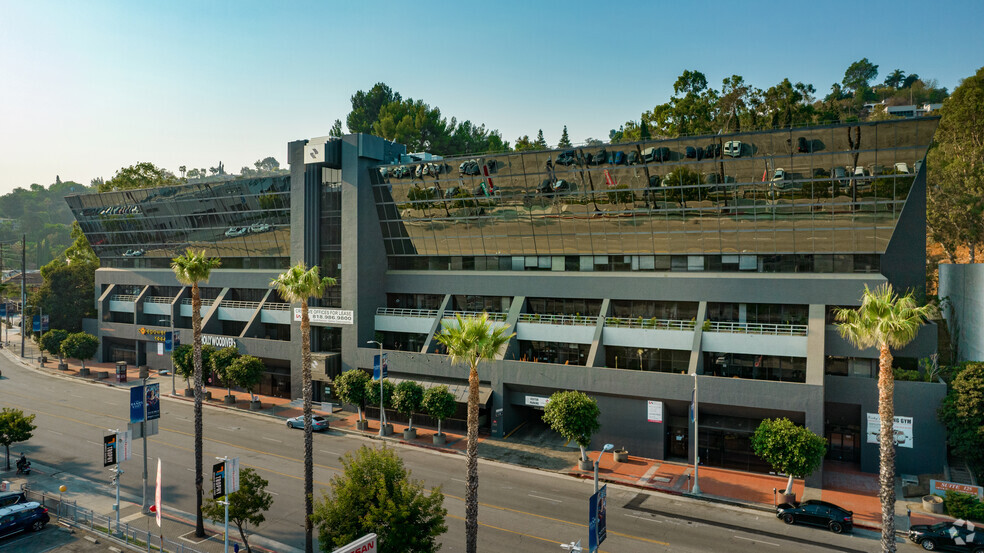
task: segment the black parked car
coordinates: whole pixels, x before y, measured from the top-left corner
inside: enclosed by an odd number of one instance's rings
[[[705,151],[701,147],[687,146],[685,150],[685,157],[689,159],[695,159],[700,160],[704,158]]]
[[[830,503],[818,500],[808,500],[795,505],[785,503],[777,506],[777,518],[781,519],[787,524],[801,523],[822,526],[835,533],[841,533],[845,531],[851,531],[853,527],[853,512]]]
[[[984,553],[984,532],[970,523],[965,521],[945,522],[932,525],[913,525],[910,529],[908,535],[909,540],[921,546],[925,550],[956,551],[974,553]]]
[[[605,149],[601,149],[600,151],[593,155],[590,159],[589,163],[595,165],[601,165],[607,162],[607,158],[608,154]]]
[[[797,142],[797,148],[799,153],[808,153],[812,152],[812,141],[811,141],[804,137],[798,137]]]
[[[50,517],[47,513],[48,509],[42,506],[37,502],[16,503],[8,507],[0,508],[0,539],[23,531],[40,531],[50,521]]]
[[[721,144],[714,143],[706,146],[704,150],[704,158],[711,159],[721,157]]]
[[[560,165],[568,166],[576,163],[576,154],[574,150],[567,150],[559,154],[556,161],[557,164]]]
[[[633,165],[638,164],[640,157],[638,152],[634,151],[630,151],[627,155],[627,165]]]

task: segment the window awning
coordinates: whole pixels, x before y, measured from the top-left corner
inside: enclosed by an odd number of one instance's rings
[[[396,385],[405,380],[413,380],[422,386],[425,390],[431,388],[443,385],[447,386],[449,390],[454,396],[457,402],[466,404],[468,400],[468,383],[461,384],[433,381],[429,380],[388,377],[389,381]],[[487,404],[492,394],[492,387],[480,384],[479,389],[479,405],[483,406]]]

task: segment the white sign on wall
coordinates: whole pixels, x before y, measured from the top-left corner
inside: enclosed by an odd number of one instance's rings
[[[893,428],[895,439],[895,444],[899,447],[913,448],[913,417],[894,416]],[[881,427],[879,414],[875,413],[867,413],[867,443],[875,444],[879,443],[879,435]]]
[[[238,347],[236,341],[235,337],[226,336],[202,335],[202,345],[210,345],[217,348]]]
[[[354,312],[351,310],[308,308],[309,322],[317,324],[345,324],[350,325],[354,323]],[[294,308],[294,321],[301,322],[301,308]]]
[[[549,403],[550,399],[549,397],[526,395],[525,398],[525,404],[529,406],[540,407],[545,407]]]
[[[663,402],[650,400],[647,403],[647,421],[653,423],[663,423]]]

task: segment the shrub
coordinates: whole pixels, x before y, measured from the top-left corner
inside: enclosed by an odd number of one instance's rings
[[[947,512],[950,516],[961,519],[967,519],[982,523],[984,523],[984,504],[976,496],[952,491],[947,491],[944,498],[944,504]]]

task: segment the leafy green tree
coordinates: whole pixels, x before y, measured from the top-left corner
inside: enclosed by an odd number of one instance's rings
[[[566,439],[575,441],[580,447],[582,461],[588,461],[586,448],[590,446],[591,437],[600,427],[598,420],[600,413],[596,400],[579,391],[559,391],[552,394],[544,410],[543,419],[551,428]]]
[[[99,267],[99,260],[81,229],[77,221],[73,221],[71,228],[70,235],[73,241],[71,245],[64,251],[63,256],[68,264],[78,263],[90,265],[93,271]]]
[[[10,471],[10,456],[9,449],[12,444],[30,440],[36,427],[33,423],[36,415],[24,415],[23,411],[17,409],[5,407],[0,412],[0,445],[3,445],[5,449],[6,470]]]
[[[97,265],[83,262],[69,264],[59,259],[57,259],[41,268],[42,284],[29,298],[29,304],[34,307],[27,310],[26,315],[30,316],[36,312],[32,308],[39,306],[44,313],[50,317],[50,326],[76,332],[81,330],[82,318],[95,318],[96,312],[93,304],[94,290],[94,273]]]
[[[244,389],[252,396],[255,388],[261,381],[266,368],[262,361],[258,358],[250,355],[241,355],[231,363],[228,369],[228,375],[235,384]]]
[[[763,96],[763,101],[770,118],[769,124],[773,128],[785,128],[795,125],[811,123],[814,109],[810,101],[810,95],[815,92],[813,86],[799,82],[794,85],[787,78],[780,83],[766,90]]]
[[[331,479],[331,490],[319,500],[312,518],[319,529],[319,540],[322,550],[329,551],[370,533],[377,533],[379,553],[434,553],[441,547],[436,539],[448,530],[444,520],[448,513],[443,506],[444,497],[439,486],[426,495],[422,481],[410,480],[410,472],[405,468],[402,460],[389,448],[371,449],[363,445],[359,450],[346,453],[342,458],[343,472]]]
[[[381,108],[388,104],[402,101],[402,96],[384,83],[376,83],[368,92],[358,91],[351,97],[352,110],[347,117],[346,125],[350,133],[372,133],[374,125],[379,119]]]
[[[846,69],[842,83],[844,88],[852,91],[855,97],[864,96],[869,87],[869,82],[877,76],[878,72],[878,65],[872,64],[867,58],[863,58],[854,62]]]
[[[85,361],[94,357],[98,350],[99,346],[99,340],[96,336],[83,332],[70,334],[62,341],[60,351],[63,356],[69,358],[74,358],[79,360],[83,369],[85,369]]]
[[[414,381],[406,380],[396,385],[393,394],[393,405],[396,410],[402,414],[407,415],[409,419],[408,429],[412,429],[412,417],[415,412],[421,411],[424,394],[424,389],[420,384]]]
[[[68,335],[67,331],[59,329],[53,329],[46,332],[41,336],[40,342],[40,346],[42,350],[58,356],[61,363],[64,360],[61,351],[61,345],[62,343]]]
[[[536,140],[534,142],[535,149],[539,149],[540,150],[549,148],[545,140],[542,129],[541,128],[538,132]]]
[[[226,497],[229,504],[229,519],[237,528],[248,553],[252,552],[246,533],[246,526],[251,525],[255,528],[265,521],[265,512],[269,510],[273,502],[273,495],[265,490],[269,482],[262,478],[253,468],[243,467],[240,471],[240,488]],[[214,521],[222,521],[225,517],[225,506],[210,498],[206,498],[203,508],[203,515]]]
[[[432,151],[446,153],[447,138],[452,130],[438,108],[433,108],[421,100],[409,98],[403,101],[393,102],[385,105],[380,109],[379,118],[372,126],[372,133],[378,136],[405,144],[410,151]]]
[[[236,347],[231,346],[220,349],[213,354],[208,365],[217,377],[221,384],[227,388],[227,395],[231,396],[231,388],[234,382],[228,368],[240,357],[240,353]]]
[[[122,190],[126,190],[178,185],[182,182],[174,175],[165,169],[160,168],[149,162],[143,162],[118,170],[112,179],[101,184],[97,191],[101,193]]]
[[[318,266],[307,268],[303,262],[298,262],[270,282],[283,299],[290,303],[300,303],[301,307],[302,363],[302,385],[304,434],[305,521],[305,553],[313,553],[313,528],[311,520],[313,509],[313,431],[312,388],[310,336],[309,299],[322,299],[328,287],[337,284],[333,277],[320,277]]]
[[[884,82],[885,86],[895,89],[901,88],[905,80],[905,72],[900,69],[896,69],[887,75]]]
[[[355,405],[358,409],[359,421],[363,422],[363,409],[366,403],[367,389],[372,386],[371,377],[364,371],[356,369],[352,369],[344,372],[335,379],[335,393],[342,402]]]
[[[563,128],[562,134],[558,143],[558,148],[569,148],[572,146],[566,124]]]
[[[189,247],[186,253],[172,260],[171,267],[178,282],[192,288],[192,315],[194,386],[195,466],[196,502],[196,537],[205,537],[204,522],[202,513],[203,487],[203,429],[202,412],[203,390],[202,372],[203,364],[202,356],[201,299],[199,283],[208,281],[212,270],[220,266],[220,259],[207,257],[205,250],[197,252]]]
[[[826,453],[826,439],[803,427],[795,424],[787,418],[776,419],[764,419],[757,428],[751,440],[752,450],[777,472],[788,475],[787,487],[783,493],[792,494],[794,477],[806,477],[813,473],[821,464]]]
[[[395,389],[395,385],[388,379],[383,379],[381,386],[378,381],[371,381],[366,384],[366,405],[380,406],[380,393],[382,393],[382,404],[384,409],[393,408],[393,396]],[[383,413],[381,413],[380,420],[383,421]]]
[[[532,151],[538,149],[536,144],[532,141],[530,139],[528,135],[525,135],[517,138],[515,145],[515,151]]]
[[[447,386],[443,385],[427,389],[424,394],[422,404],[424,410],[431,416],[438,420],[438,435],[442,435],[441,426],[443,420],[454,415],[457,410],[457,402],[455,397],[449,390]]]
[[[465,503],[466,509],[466,553],[477,553],[478,513],[478,468],[477,464],[479,393],[479,384],[478,365],[481,361],[494,359],[515,334],[506,334],[506,327],[495,325],[489,318],[487,312],[478,317],[462,317],[459,313],[453,321],[443,321],[443,331],[435,337],[447,350],[447,354],[452,363],[465,363],[469,365],[469,389],[467,413],[467,446],[466,451],[467,483]]]
[[[939,410],[939,419],[947,428],[948,442],[954,452],[978,465],[984,463],[984,363],[970,363],[953,379],[950,389]]]
[[[895,553],[895,448],[893,424],[894,420],[894,380],[891,349],[903,347],[915,338],[921,325],[936,312],[932,305],[918,306],[911,291],[900,298],[889,283],[870,290],[866,285],[859,309],[838,309],[835,316],[839,333],[861,350],[876,346],[879,351],[879,375],[878,382],[880,431],[879,435],[880,465],[879,481],[882,512],[882,550]]]
[[[343,135],[342,128],[342,124],[340,120],[336,119],[333,124],[329,132],[329,137],[340,137]]]
[[[191,388],[190,381],[195,377],[194,349],[192,344],[183,344],[173,349],[172,358],[175,368],[175,373],[185,379],[187,388]],[[201,357],[203,366],[211,366],[211,358],[217,349],[213,346],[206,344],[201,347]]]

